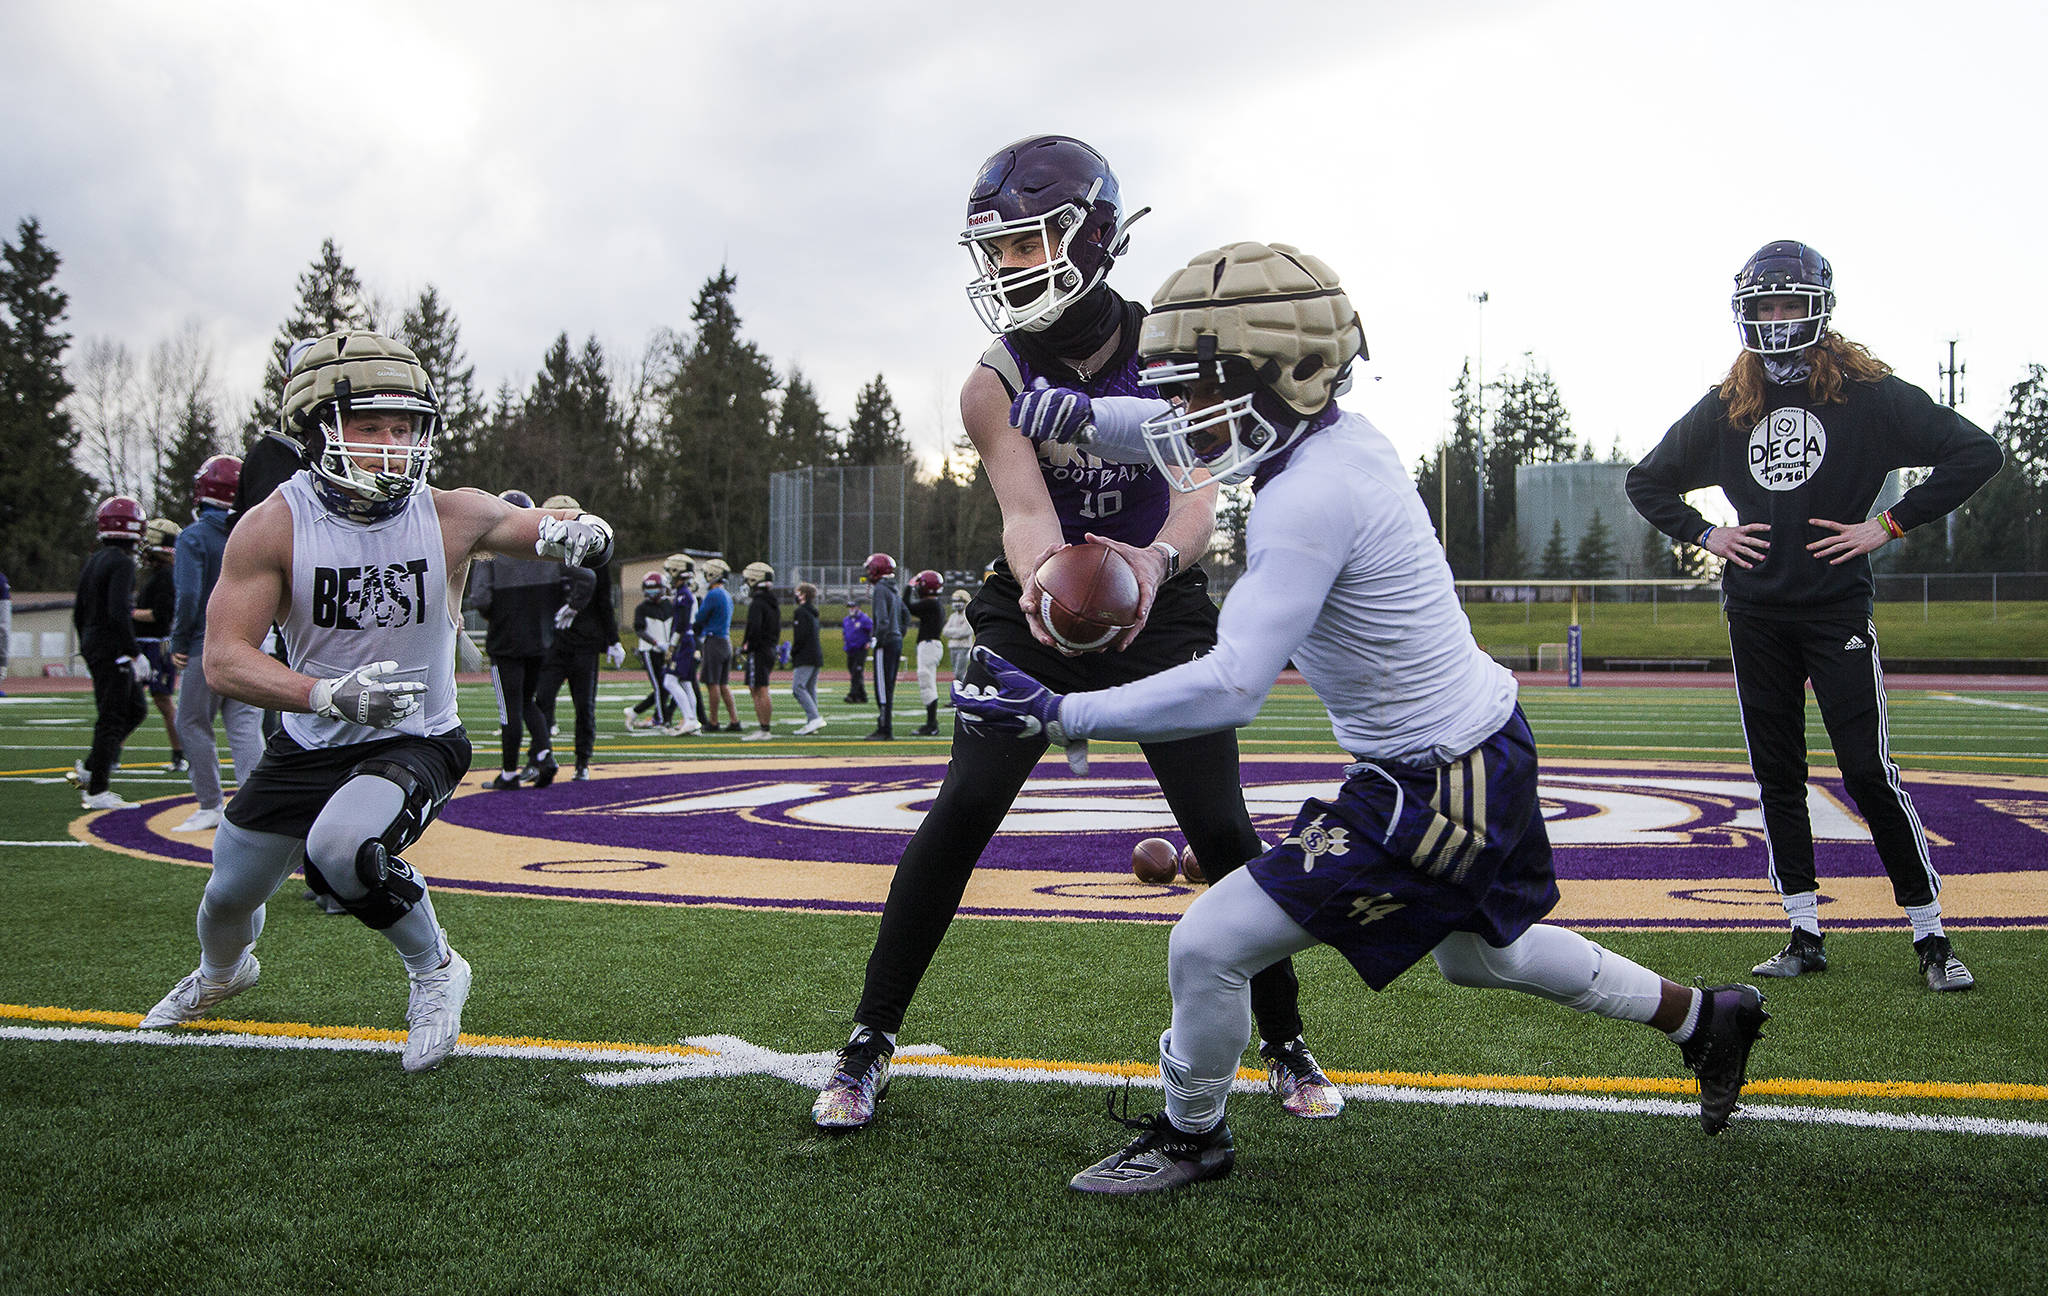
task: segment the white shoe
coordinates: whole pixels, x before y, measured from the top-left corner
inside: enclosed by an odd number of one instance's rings
[[[651,729],[656,727],[651,720],[645,720],[631,706],[624,709],[625,726],[628,731],[635,731]]]
[[[826,719],[822,717],[803,723],[794,732],[799,736],[811,734],[822,729],[827,723]]]
[[[472,974],[469,962],[450,948],[447,964],[427,974],[409,976],[411,987],[406,1017],[408,1033],[402,1056],[403,1070],[414,1073],[437,1068],[451,1053],[459,1037],[462,1011],[470,991]]]
[[[774,736],[771,730],[767,729],[757,728],[742,735],[741,741],[752,742],[769,740]]]
[[[75,760],[72,769],[65,774],[66,780],[82,790],[88,785],[88,775],[83,760]]]
[[[260,975],[260,965],[253,952],[247,952],[225,982],[209,981],[197,970],[183,978],[141,1021],[140,1027],[145,1029],[169,1026],[197,1019],[221,1002],[255,985]]]
[[[87,810],[98,811],[134,808],[136,803],[128,801],[109,788],[101,793],[82,795],[81,806]]]
[[[678,731],[681,736],[690,736],[702,733],[704,728],[701,722],[693,721],[687,724],[679,727]]]
[[[222,812],[220,808],[199,808],[171,830],[175,832],[201,832],[217,828],[222,820]]]

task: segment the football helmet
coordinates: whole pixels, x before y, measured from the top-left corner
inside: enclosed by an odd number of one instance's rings
[[[138,541],[142,538],[145,519],[138,501],[126,495],[115,495],[97,505],[96,517],[98,539]]]
[[[301,443],[322,501],[337,512],[363,521],[394,515],[425,482],[442,416],[430,379],[413,351],[399,342],[367,330],[345,330],[320,336],[302,349],[296,346],[283,397],[283,430]],[[344,438],[351,415],[371,412],[404,417],[407,429],[391,440],[349,442]]]
[[[871,583],[896,574],[896,562],[889,554],[879,552],[870,555],[866,560],[864,566],[863,581]]]
[[[695,563],[687,554],[679,552],[670,554],[664,561],[663,570],[672,588],[679,588],[690,579],[695,570]]]
[[[159,561],[167,562],[172,558],[176,541],[183,528],[177,523],[167,518],[154,518],[147,521],[143,527],[141,548]]]
[[[232,511],[236,502],[242,465],[242,459],[233,455],[219,454],[210,457],[203,462],[194,480],[195,509],[206,505]]]
[[[710,558],[703,563],[701,568],[704,578],[709,585],[716,585],[723,581],[727,576],[730,570],[729,564],[720,558]]]
[[[1124,218],[1118,180],[1102,156],[1085,143],[1064,135],[1038,135],[1016,140],[984,161],[970,192],[961,243],[968,250],[977,274],[965,291],[991,333],[1040,332],[1055,322],[1066,308],[1104,280],[1114,261],[1128,246],[1128,229],[1149,207]],[[1005,268],[995,239],[1032,232],[1040,235],[1046,259],[1036,266]]]
[[[957,607],[964,607],[971,603],[972,595],[965,589],[956,589],[951,596],[951,603]]]
[[[943,579],[937,571],[928,569],[919,572],[911,579],[910,586],[912,591],[927,597],[936,597],[943,589]]]
[[[1772,241],[1751,256],[1736,275],[1731,305],[1744,350],[1764,355],[1786,355],[1813,345],[1822,336],[1835,303],[1831,264],[1814,249],[1798,241]],[[1759,317],[1762,299],[1774,296],[1794,296],[1805,302],[1805,315],[1794,319],[1764,320]]]
[[[743,581],[750,586],[757,586],[771,583],[774,575],[772,567],[767,563],[760,560],[747,564],[742,571]]]
[[[515,488],[503,491],[498,494],[500,499],[518,508],[533,508],[533,498],[525,492]]]
[[[1169,278],[1154,296],[1140,334],[1141,382],[1167,398],[1170,408],[1141,425],[1147,450],[1173,488],[1189,492],[1216,480],[1242,480],[1254,467],[1290,446],[1348,385],[1350,364],[1366,354],[1361,323],[1334,271],[1320,260],[1288,245],[1241,242],[1200,254]],[[1199,384],[1223,398],[1190,413],[1187,401]]]
[[[547,509],[568,509],[581,510],[582,506],[574,497],[567,494],[557,494],[547,498],[540,507]]]
[[[666,592],[667,586],[663,573],[656,571],[650,571],[643,576],[642,582],[643,596],[659,597]]]

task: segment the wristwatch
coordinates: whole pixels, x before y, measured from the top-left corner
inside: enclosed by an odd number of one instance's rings
[[[1180,571],[1181,559],[1179,551],[1170,543],[1162,539],[1154,541],[1149,547],[1163,551],[1166,558],[1166,571],[1161,581],[1170,580]]]

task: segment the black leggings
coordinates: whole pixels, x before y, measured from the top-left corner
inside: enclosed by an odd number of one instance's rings
[[[88,776],[87,792],[95,794],[107,791],[109,771],[118,760],[125,741],[147,716],[148,708],[143,687],[135,678],[130,665],[118,663],[110,656],[95,656],[85,658],[92,680],[96,709],[91,745],[85,762]]]
[[[536,690],[541,669],[541,657],[501,656],[492,659],[492,676],[498,704],[501,741],[502,770],[517,770],[523,735],[531,734],[530,758],[551,744],[548,720],[536,703]]]
[[[972,734],[955,725],[948,770],[938,797],[898,861],[855,1021],[884,1032],[898,1032],[907,1008],[959,906],[966,885],[980,857],[1048,744],[1044,741]],[[1196,569],[1162,590],[1147,628],[1127,652],[1065,659],[1032,640],[1017,606],[1018,586],[1005,572],[989,579],[968,613],[978,641],[1056,688],[1105,687],[1193,658],[1200,643],[1214,644],[1216,611],[1206,596],[1206,578]],[[1177,821],[1214,882],[1263,851],[1244,805],[1235,731],[1227,730],[1177,741],[1141,745]],[[1298,984],[1290,962],[1282,961],[1251,978],[1252,1008],[1262,1038],[1279,1043],[1303,1033],[1297,1005]],[[978,661],[970,660],[966,682],[987,686],[993,680]]]
[[[598,669],[598,650],[576,650],[565,647],[558,642],[545,660],[536,687],[536,702],[544,720],[536,732],[543,747],[551,741],[548,736],[553,727],[557,698],[561,685],[566,681],[570,690],[575,717],[575,763],[578,769],[588,765],[594,749],[595,731],[594,698]]]

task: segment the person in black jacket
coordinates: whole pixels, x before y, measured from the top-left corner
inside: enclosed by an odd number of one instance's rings
[[[1862,814],[1911,928],[1922,973],[1933,991],[1968,990],[1975,978],[1955,955],[1940,922],[1939,884],[1918,816],[1892,759],[1868,554],[1957,508],[1999,470],[2003,455],[1994,439],[1828,326],[1835,300],[1830,263],[1805,244],[1779,240],[1757,251],[1738,273],[1732,304],[1744,348],[1726,378],[1670,429],[1662,441],[1627,477],[1630,500],[1646,519],[1675,540],[1698,545],[1724,560],[1723,590],[1738,697],[1752,768],[1760,785],[1769,877],[1781,895],[1792,930],[1786,948],[1752,969],[1758,975],[1788,977],[1825,970],[1814,851],[1806,798],[1805,687],[1810,680],[1847,790]],[[1705,486],[1720,486],[1738,514],[1736,526],[1715,526],[1681,497]],[[1933,472],[1886,512],[1870,515],[1890,471],[1929,466]]]
[[[819,589],[814,583],[802,582],[795,587],[796,606],[793,617],[790,659],[793,671],[792,694],[805,713],[805,719],[797,724],[795,733],[800,736],[815,733],[826,725],[816,700],[817,679],[824,662],[820,633],[820,616],[817,604]]]
[[[176,722],[176,698],[180,674],[168,647],[177,601],[173,564],[175,545],[182,528],[168,518],[152,518],[145,523],[143,540],[137,551],[139,585],[131,616],[138,650],[148,661],[151,669],[146,685],[147,697],[161,715],[170,744],[169,773],[186,773],[188,768]]]
[[[623,664],[624,650],[619,641],[613,589],[616,577],[609,561],[597,569],[567,566],[560,567],[560,604],[552,617],[556,633],[544,661],[536,688],[536,701],[545,721],[542,734],[553,730],[557,695],[565,680],[570,688],[575,719],[575,781],[588,781],[596,731],[594,706],[599,654],[604,653],[615,669]],[[549,752],[547,761],[539,765],[531,782],[535,788],[550,785],[556,765]],[[543,509],[580,509],[581,505],[568,495],[554,495],[544,502]]]
[[[136,572],[135,547],[142,537],[144,518],[138,501],[118,494],[102,502],[97,508],[97,532],[101,545],[83,564],[72,615],[82,654],[92,679],[96,708],[91,748],[85,760],[75,765],[72,777],[83,793],[83,808],[94,810],[125,808],[132,804],[109,789],[109,776],[120,755],[122,745],[148,714],[142,688],[152,669],[137,645],[132,618]]]
[[[501,743],[501,771],[483,785],[493,790],[517,790],[523,778],[543,787],[556,771],[548,720],[535,699],[543,662],[553,636],[553,615],[560,598],[562,564],[549,560],[494,556],[488,561],[473,561],[463,606],[478,611],[487,621],[485,640],[498,707]],[[500,497],[518,508],[533,507],[530,495],[515,489],[501,492]],[[521,772],[518,758],[523,739],[529,744],[526,768]]]
[[[781,635],[781,618],[779,601],[772,588],[773,570],[766,562],[757,561],[747,565],[741,573],[750,593],[747,621],[742,644],[743,676],[751,696],[759,728],[743,736],[742,741],[759,741],[771,738],[772,702],[769,689]]]

